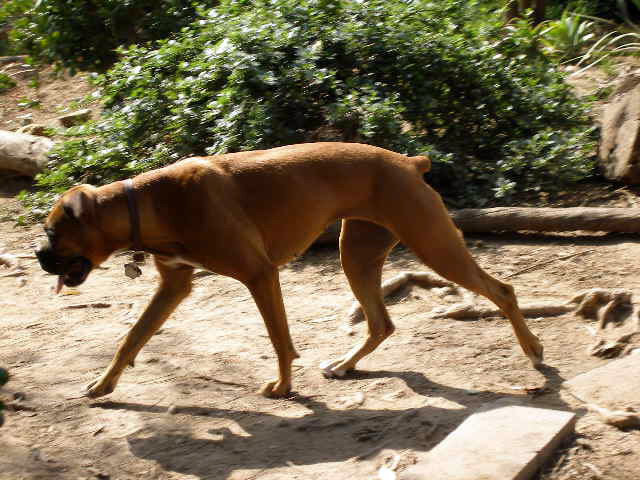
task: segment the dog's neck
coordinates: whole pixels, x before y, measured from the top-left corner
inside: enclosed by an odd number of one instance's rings
[[[127,207],[128,229],[122,230],[129,233],[129,237],[125,240],[126,244],[126,248],[136,251],[144,251],[156,255],[167,256],[171,257],[182,252],[182,247],[171,239],[169,235],[165,236],[154,236],[154,238],[143,237],[144,225],[150,223],[155,223],[157,220],[154,213],[142,205],[140,201],[132,179],[128,179],[121,182]],[[151,229],[157,232],[158,229]],[[145,212],[144,216],[140,212]]]
[[[183,253],[182,246],[178,244],[169,231],[157,227],[163,223],[158,221],[156,209],[150,207],[150,200],[140,193],[141,187],[149,195],[150,191],[149,182],[131,182],[129,186],[135,205],[132,210],[130,195],[126,191],[126,182],[119,181],[104,186],[98,187],[96,195],[97,207],[97,227],[108,240],[109,251],[103,252],[107,257],[116,251],[136,250],[148,252],[155,255],[174,256]],[[137,225],[132,225],[132,219],[137,216]],[[133,231],[137,231],[137,238],[134,237]],[[150,237],[146,232],[155,232]]]

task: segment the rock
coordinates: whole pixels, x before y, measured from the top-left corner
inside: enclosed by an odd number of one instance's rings
[[[33,124],[26,125],[20,128],[15,132],[19,133],[28,134],[30,135],[46,137],[50,137],[50,132],[49,127],[43,124],[35,124],[31,123]]]
[[[14,79],[27,79],[36,78],[38,75],[38,70],[32,66],[24,63],[24,61],[9,62],[2,63],[2,58],[16,59],[20,60],[20,57],[0,57],[0,66],[2,66],[0,72]]]
[[[611,409],[618,410],[627,405],[640,405],[640,366],[640,355],[630,355],[621,359],[611,361],[603,366],[599,367],[577,376],[562,385],[574,396],[587,403],[594,404]]]
[[[0,130],[0,170],[5,170],[32,177],[44,169],[48,161],[48,153],[54,145],[53,141],[47,138],[38,136]]]
[[[629,184],[640,184],[640,75],[630,75],[619,84],[610,101],[604,110],[601,129],[601,138],[599,150],[599,160],[604,176],[611,180],[623,182]]]
[[[18,258],[14,255],[6,253],[4,254],[0,254],[0,266],[3,266],[9,268],[15,268],[19,267],[19,262]]]
[[[631,408],[622,411],[620,410],[611,410],[595,405],[586,405],[591,410],[597,412],[605,423],[621,429],[635,429],[640,428],[640,416]]]
[[[358,392],[351,398],[347,399],[343,401],[343,405],[342,405],[344,409],[353,409],[360,406],[364,403],[365,399],[365,396],[363,392]]]
[[[20,79],[25,80],[34,78],[38,76],[38,72],[37,69],[33,69],[28,66],[26,66],[30,68],[22,68],[7,74],[10,77],[14,79]]]
[[[574,431],[575,415],[571,412],[511,405],[504,406],[501,402],[494,402],[468,418],[439,444],[427,453],[419,456],[417,464],[410,467],[400,475],[400,480],[523,480],[531,478],[554,452],[564,439]]]
[[[87,109],[83,109],[58,117],[57,119],[63,126],[68,128],[72,126],[77,125],[84,123],[90,119],[91,115],[91,110]]]
[[[33,122],[33,115],[29,113],[28,114],[22,115],[17,117],[17,118],[22,126],[28,126],[32,124]]]
[[[23,392],[14,392],[13,397],[14,400],[17,401],[22,401],[26,400],[26,394]]]
[[[0,66],[7,65],[13,63],[24,63],[26,60],[27,56],[25,55],[18,55],[16,56],[0,56]]]

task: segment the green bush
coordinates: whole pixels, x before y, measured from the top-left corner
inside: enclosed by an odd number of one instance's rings
[[[4,73],[0,73],[0,94],[4,93],[12,88],[16,86],[16,82],[10,77]]]
[[[13,41],[35,58],[50,63],[58,63],[71,70],[105,70],[117,59],[116,50],[119,46],[165,38],[191,23],[197,15],[197,9],[205,5],[212,6],[218,2],[212,0],[39,0],[25,14],[24,18],[16,21],[11,34]],[[33,0],[8,0],[8,5],[29,2],[33,4]]]
[[[170,163],[190,154],[212,154],[326,139],[364,142],[411,154],[430,150],[435,161],[431,181],[462,204],[479,205],[500,196],[504,201],[516,190],[551,188],[589,176],[593,168],[593,135],[584,104],[577,100],[550,63],[532,49],[534,38],[522,21],[505,33],[499,15],[486,15],[480,24],[476,2],[450,0],[435,2],[396,0],[372,0],[367,2],[308,0],[260,0],[245,9],[240,2],[228,0],[174,39],[161,42],[157,50],[136,46],[121,52],[124,58],[99,80],[107,112],[83,139],[65,143],[55,151],[50,170],[38,177],[38,184],[48,192],[25,198],[36,208],[42,208],[56,194],[76,182],[105,183]]]
[[[4,0],[0,5],[0,55],[8,55],[18,53],[16,49],[15,43],[11,41],[11,36],[14,26],[19,25],[25,25],[26,21],[24,18],[27,12],[33,7],[35,0]]]

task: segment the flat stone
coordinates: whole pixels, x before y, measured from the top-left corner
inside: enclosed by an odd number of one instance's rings
[[[80,124],[84,123],[90,119],[92,113],[90,109],[83,109],[58,117],[58,121],[65,127],[69,127]]]
[[[417,463],[402,473],[399,478],[405,480],[525,480],[531,478],[544,464],[554,451],[574,430],[575,414],[571,412],[504,404],[504,402],[493,402],[469,417],[439,444],[420,458]]]
[[[577,376],[563,384],[566,389],[582,401],[611,409],[620,409],[626,406],[640,405],[640,355],[630,355],[621,359],[614,360],[604,365]]]
[[[607,105],[604,110],[601,121],[601,136],[599,150],[599,159],[601,168],[605,177],[611,180],[632,184],[640,184],[640,75],[634,74],[625,78],[611,96]]]
[[[18,55],[16,56],[0,56],[0,66],[16,62],[24,63],[26,60],[26,55]]]
[[[13,172],[28,176],[34,176],[46,167],[48,160],[48,153],[55,143],[48,138],[0,130],[0,170]]]

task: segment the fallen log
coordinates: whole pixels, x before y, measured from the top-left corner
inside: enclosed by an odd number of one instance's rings
[[[450,212],[453,221],[463,232],[537,231],[548,232],[562,232],[582,230],[627,233],[640,233],[640,209],[632,208],[605,208],[587,207],[553,208],[499,207],[483,209],[463,209]]]
[[[632,208],[609,208],[587,207],[555,208],[513,207],[497,207],[484,209],[463,209],[450,211],[451,218],[459,229],[466,233],[510,232],[519,231],[554,232],[585,231],[598,231],[622,233],[640,233],[640,209]],[[316,240],[315,245],[336,245],[340,231],[339,224],[333,224]]]

